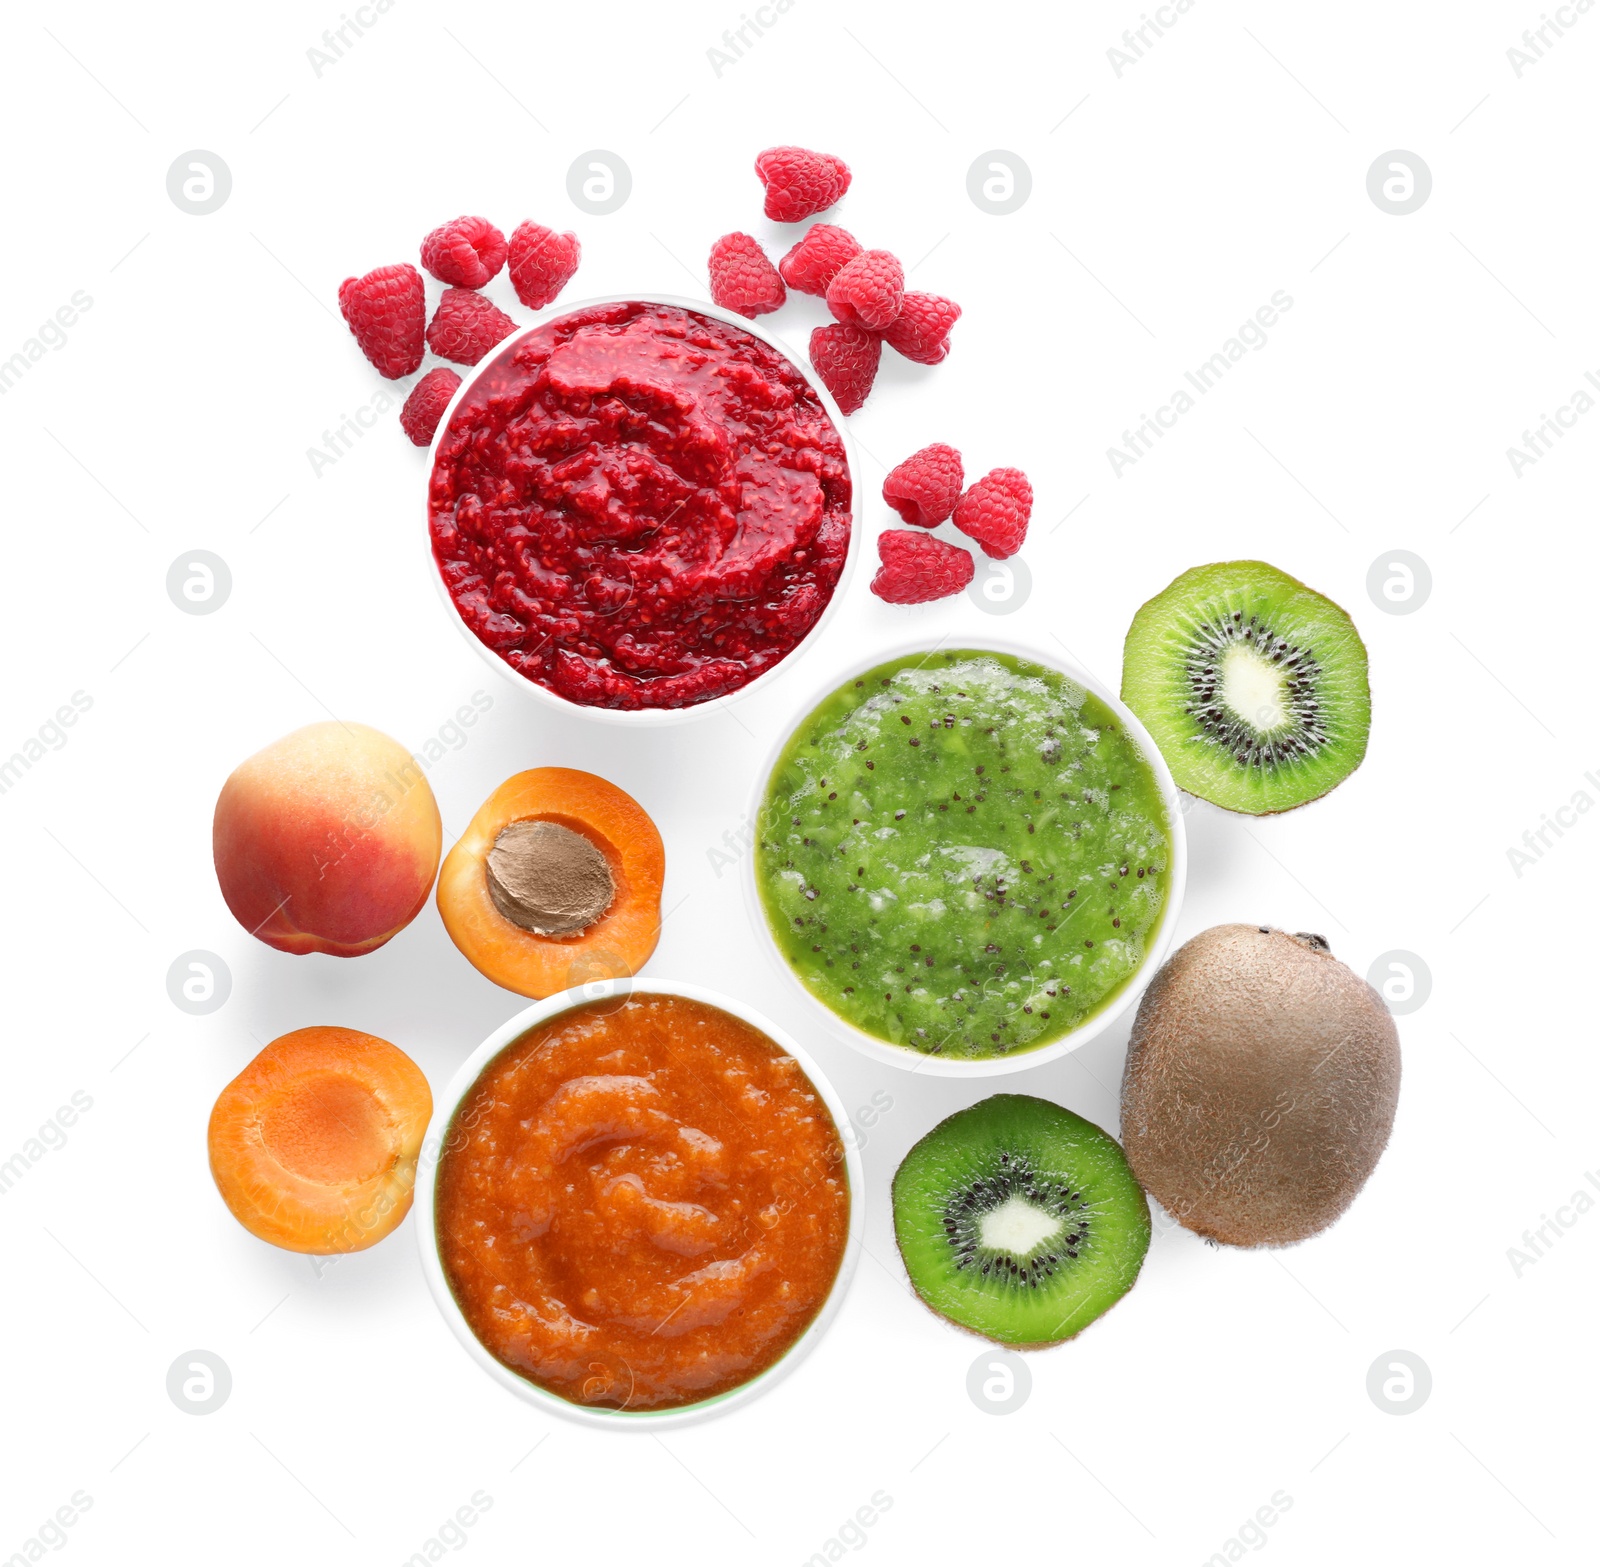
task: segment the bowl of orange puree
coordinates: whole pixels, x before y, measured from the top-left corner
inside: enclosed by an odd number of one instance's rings
[[[798,1363],[837,1314],[859,1251],[863,1221],[861,1165],[843,1107],[813,1061],[785,1032],[732,998],[697,987],[653,980],[608,980],[558,994],[519,1013],[472,1053],[443,1097],[419,1165],[416,1204],[424,1268],[440,1310],[470,1355],[498,1382],[530,1403],[589,1424],[657,1429],[710,1417],[757,1396]]]

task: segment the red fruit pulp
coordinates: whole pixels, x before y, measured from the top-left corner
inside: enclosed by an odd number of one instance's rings
[[[815,625],[837,585],[851,537],[851,482],[841,436],[801,372],[773,348],[744,330],[676,307],[633,302],[594,307],[550,321],[494,358],[462,399],[440,443],[430,485],[430,524],[435,557],[453,602],[470,630],[513,669],[576,704],[618,709],[684,708],[736,691],[785,657]]]

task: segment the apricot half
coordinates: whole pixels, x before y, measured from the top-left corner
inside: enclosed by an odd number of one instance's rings
[[[327,1026],[298,1029],[269,1043],[220,1094],[209,1119],[208,1142],[211,1171],[222,1198],[239,1223],[257,1237],[290,1251],[323,1255],[363,1251],[391,1232],[410,1210],[418,1156],[432,1111],[432,1095],[424,1074],[404,1052],[383,1039],[348,1028]]]
[[[440,855],[442,832],[437,804],[419,762],[397,742],[369,726],[334,721],[310,725],[289,734],[241,763],[224,783],[213,817],[213,853],[220,889],[232,913],[248,931],[282,952],[358,956],[384,944],[413,919],[427,901]]]
[[[438,879],[437,904],[446,929],[459,949],[489,980],[538,1000],[585,981],[636,974],[657,946],[665,857],[661,837],[649,815],[630,795],[598,776],[573,769],[545,767],[519,773],[502,784],[475,814],[459,842],[447,853]]]

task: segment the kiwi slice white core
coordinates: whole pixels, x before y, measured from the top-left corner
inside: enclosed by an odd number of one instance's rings
[[[1294,717],[1285,701],[1287,672],[1257,650],[1252,643],[1235,642],[1229,647],[1222,660],[1220,695],[1225,706],[1259,735],[1270,736],[1290,724]]]
[[[979,1238],[984,1248],[1009,1251],[1020,1256],[1028,1255],[1042,1242],[1056,1234],[1064,1227],[1060,1217],[1030,1203],[1018,1195],[1011,1195],[998,1207],[983,1214],[979,1221]]]

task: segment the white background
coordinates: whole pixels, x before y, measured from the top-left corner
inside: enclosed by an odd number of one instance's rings
[[[80,288],[94,305],[0,401],[8,540],[3,755],[81,690],[93,708],[0,802],[8,1013],[0,1069],[0,1161],[80,1090],[94,1107],[5,1193],[0,1559],[80,1489],[94,1500],[58,1548],[74,1561],[405,1562],[477,1490],[493,1500],[460,1549],[474,1561],[806,1562],[879,1490],[893,1501],[854,1547],[878,1563],[1005,1559],[1202,1563],[1279,1490],[1293,1502],[1248,1554],[1289,1562],[1590,1559],[1598,1215],[1580,1215],[1519,1278],[1507,1253],[1600,1167],[1590,975],[1599,820],[1588,814],[1517,875],[1506,853],[1600,769],[1591,673],[1597,410],[1518,478],[1505,451],[1597,369],[1593,101],[1600,13],[1587,12],[1519,78],[1506,57],[1537,6],[1286,7],[1201,0],[1119,77],[1107,59],[1135,4],[938,11],[799,1],[719,75],[707,53],[740,15],[728,5],[470,8],[400,0],[319,77],[306,56],[340,12],[326,5],[11,8],[5,27],[3,360]],[[1321,931],[1358,971],[1397,948],[1425,960],[1432,995],[1401,1022],[1405,1077],[1393,1143],[1359,1202],[1331,1233],[1284,1254],[1222,1251],[1165,1227],[1131,1296],[1075,1343],[1032,1357],[1033,1394],[1016,1414],[981,1413],[965,1390],[980,1343],[943,1326],[908,1295],[892,1244],[886,1184],[907,1146],[982,1087],[887,1072],[817,1033],[765,961],[732,872],[713,867],[768,744],[822,680],[876,640],[1005,632],[1069,650],[1112,685],[1133,610],[1190,564],[1261,557],[1347,605],[1371,652],[1375,722],[1366,765],[1327,800],[1276,820],[1194,808],[1184,936],[1229,919]],[[492,710],[430,773],[450,840],[505,775],[541,763],[595,769],[638,796],[666,836],[670,917],[650,971],[727,989],[801,1031],[850,1107],[887,1088],[895,1105],[867,1142],[868,1253],[832,1332],[793,1377],[737,1415],[660,1439],[599,1434],[546,1418],[497,1390],[452,1341],[423,1286],[413,1228],[325,1270],[252,1240],[226,1213],[206,1172],[205,1121],[215,1094],[269,1038],[307,1023],[351,1024],[397,1041],[442,1089],[465,1054],[523,1003],[477,976],[429,908],[387,948],[354,962],[276,954],[231,921],[210,869],[211,805],[233,765],[284,731],[337,713],[421,747],[480,689]],[[1000,622],[961,599],[910,611],[869,596],[870,547],[824,642],[740,713],[641,738],[546,712],[483,664],[443,613],[425,563],[423,463],[388,413],[320,478],[306,455],[344,418],[393,393],[358,354],[334,307],[344,275],[411,258],[428,228],[462,211],[577,230],[585,260],[567,295],[694,290],[711,240],[743,227],[779,253],[793,235],[761,220],[754,152],[787,140],[843,154],[856,180],[835,218],[965,307],[948,363],[921,370],[891,356],[855,428],[863,450],[861,528],[878,531],[883,467],[934,438],[1033,476],[1032,600]],[[1120,479],[1105,453],[1278,289],[1294,300],[1268,340]],[[1072,1058],[1004,1081],[1115,1127],[1126,1021]],[[179,614],[163,587],[170,563],[201,547],[230,564],[232,597],[209,617]],[[226,1006],[191,1018],[167,999],[168,964],[194,947],[222,954],[234,978]],[[180,212],[164,188],[172,160],[198,147],[230,165],[233,195],[209,217]],[[1393,217],[1367,197],[1367,167],[1390,148],[1419,154],[1435,184],[1419,212]],[[572,206],[565,171],[594,147],[626,160],[634,193],[608,218]],[[1428,562],[1433,593],[1415,614],[1384,614],[1367,594],[1368,567],[1400,548]],[[167,1398],[168,1365],[200,1347],[232,1368],[229,1402],[198,1418]],[[967,168],[992,148],[1030,166],[1031,199],[1001,218],[968,199]],[[1397,1417],[1368,1398],[1368,1366],[1398,1348],[1432,1368],[1429,1402]],[[821,302],[802,299],[767,321],[801,352]]]

